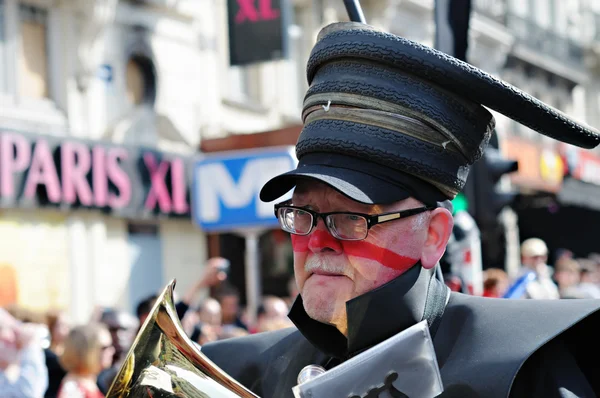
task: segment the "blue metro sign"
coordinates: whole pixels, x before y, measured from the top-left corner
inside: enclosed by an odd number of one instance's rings
[[[194,168],[192,194],[192,210],[194,221],[200,228],[207,232],[220,231],[228,231],[248,228],[265,227],[274,227],[278,224],[273,211],[273,203],[264,203],[259,198],[260,189],[268,180],[277,175],[295,168],[297,163],[293,147],[280,147],[255,150],[237,151],[208,155],[195,163]]]

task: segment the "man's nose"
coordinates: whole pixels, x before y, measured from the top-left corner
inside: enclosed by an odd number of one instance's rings
[[[309,236],[308,249],[314,253],[319,253],[331,251],[331,252],[340,253],[342,252],[342,246],[340,241],[331,235],[322,219],[319,219],[316,227]]]

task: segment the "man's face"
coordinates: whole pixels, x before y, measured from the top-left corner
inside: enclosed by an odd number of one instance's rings
[[[239,308],[239,300],[237,296],[233,295],[229,295],[222,297],[220,302],[222,314],[223,322],[230,323],[234,321],[238,314]]]
[[[99,336],[100,354],[100,365],[102,369],[109,368],[112,364],[115,353],[115,349],[112,343],[112,337],[110,333],[106,330],[102,329]]]
[[[292,235],[292,243],[294,251],[294,268],[296,280],[307,314],[315,320],[334,325],[345,330],[346,326],[346,302],[386,283],[403,273],[419,260],[422,248],[427,236],[428,214],[424,213],[404,220],[399,220],[371,227],[367,239],[360,241],[344,241],[334,238],[327,230],[321,218],[316,227],[309,236]],[[304,182],[299,184],[294,193],[292,201],[294,206],[306,207],[321,213],[339,211],[373,214],[396,211],[423,206],[420,202],[410,198],[394,205],[385,207],[361,204],[346,197],[324,184],[312,182]]]
[[[130,319],[125,314],[116,312],[106,316],[103,320],[103,322],[107,327],[110,333],[112,339],[112,343],[116,353],[115,357],[119,356],[127,350],[133,342],[135,337],[136,327],[141,327],[141,325],[135,325],[132,321],[136,318]]]
[[[536,255],[532,256],[522,256],[522,264],[529,267],[534,269],[539,266],[544,265],[546,264],[547,260],[547,255]]]
[[[579,271],[566,269],[567,270],[560,270],[556,271],[554,275],[555,279],[558,283],[560,288],[563,289],[573,286],[579,283],[580,276]]]
[[[202,308],[199,313],[199,319],[202,323],[214,326],[220,326],[222,322],[222,317],[221,306],[217,301],[213,299],[209,299],[203,304]],[[237,311],[237,303],[236,305],[233,311]]]

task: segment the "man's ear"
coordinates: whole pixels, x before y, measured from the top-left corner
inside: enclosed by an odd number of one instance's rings
[[[449,210],[444,208],[437,208],[430,213],[430,219],[426,239],[422,249],[421,258],[421,263],[424,268],[429,269],[433,268],[439,261],[444,253],[453,228],[453,217]]]

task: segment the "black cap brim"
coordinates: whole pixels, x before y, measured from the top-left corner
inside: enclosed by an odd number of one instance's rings
[[[372,178],[359,172],[350,170],[316,165],[305,167],[301,170],[294,170],[278,176],[267,182],[260,192],[260,200],[267,202],[272,201],[284,195],[295,187],[299,180],[306,179],[316,180],[322,182],[335,189],[346,196],[356,201],[367,204],[376,204],[389,203],[402,200],[411,196],[408,192],[399,187],[394,187],[390,188],[389,184],[376,178]]]
[[[368,163],[364,160],[342,155],[326,154],[313,154],[303,158],[296,169],[277,176],[268,181],[261,190],[260,199],[265,202],[271,202],[284,195],[294,188],[300,180],[310,179],[322,182],[333,188],[351,199],[366,204],[389,204],[413,197],[430,206],[445,200],[444,195],[434,187],[412,176]]]

